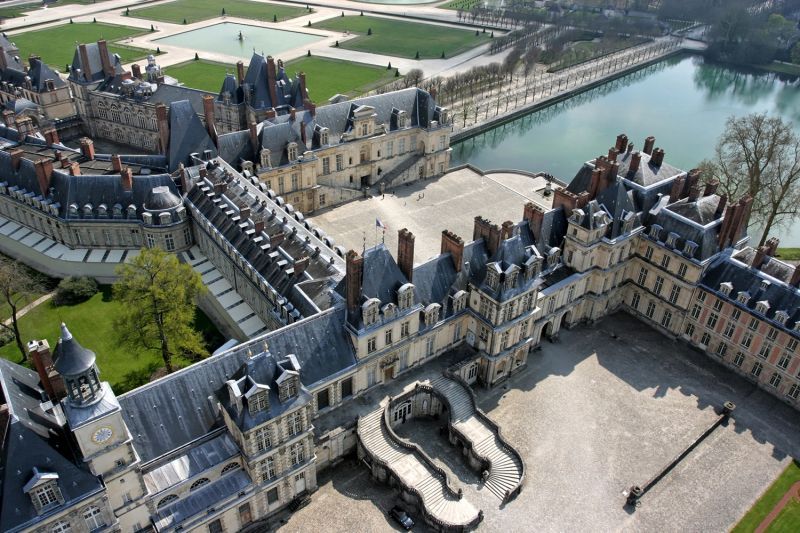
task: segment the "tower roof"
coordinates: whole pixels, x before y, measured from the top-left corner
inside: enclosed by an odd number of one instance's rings
[[[56,358],[55,365],[56,370],[63,376],[72,376],[82,374],[94,366],[96,357],[94,352],[85,348],[78,343],[67,328],[66,323],[61,323],[61,335],[55,351]]]

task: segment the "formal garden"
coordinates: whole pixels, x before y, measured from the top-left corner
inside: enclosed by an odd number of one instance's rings
[[[358,34],[356,38],[344,40],[339,44],[342,48],[364,52],[407,58],[425,59],[450,58],[489,41],[491,34],[445,26],[434,26],[429,24],[366,16],[353,15],[336,17],[318,23],[313,27],[344,33],[348,32]]]
[[[246,0],[174,0],[174,1],[137,9],[124,12],[130,16],[150,20],[179,24],[185,23],[189,24],[221,16],[228,16],[261,21],[276,22],[293,18],[307,14],[313,11],[304,7],[260,2],[253,2]]]
[[[50,65],[64,72],[66,64],[71,64],[76,50],[76,43],[92,43],[102,39],[108,41],[109,51],[120,55],[124,64],[145,57],[154,51],[120,44],[117,41],[146,33],[142,28],[138,28],[95,22],[80,23],[76,22],[34,31],[11,35],[7,37],[20,49],[19,57],[24,60],[32,54],[38,55]]]

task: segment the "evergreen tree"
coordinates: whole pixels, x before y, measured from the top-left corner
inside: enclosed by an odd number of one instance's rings
[[[199,55],[196,51],[195,56],[195,61],[199,60]]]
[[[417,51],[415,56],[415,60],[419,60],[420,59],[420,55],[419,51]]]
[[[395,72],[395,77],[400,77],[399,69],[396,69]]]
[[[372,35],[372,29],[370,28],[368,28],[368,29],[367,35],[369,35],[367,36]]]
[[[221,15],[224,16],[226,16],[226,11],[224,7],[223,7],[221,11]]]
[[[392,69],[391,62],[389,62],[387,68],[387,70],[391,70]]]
[[[273,22],[278,22],[277,16],[275,13],[273,16]]]
[[[207,355],[201,336],[192,326],[195,313],[196,300],[206,289],[199,274],[187,264],[179,262],[176,256],[157,248],[146,248],[130,262],[120,265],[117,269],[119,279],[113,286],[114,297],[122,303],[120,315],[115,321],[115,328],[123,344],[161,353],[167,372],[173,372],[173,356],[187,353],[201,355]]]

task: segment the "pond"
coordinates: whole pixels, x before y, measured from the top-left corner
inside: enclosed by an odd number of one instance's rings
[[[797,80],[766,73],[753,72],[710,63],[697,56],[682,56],[661,62],[576,96],[566,101],[525,116],[453,146],[452,165],[469,162],[483,169],[509,168],[548,172],[567,182],[574,176],[582,162],[606,152],[618,133],[626,133],[637,148],[641,148],[644,138],[649,135],[656,136],[656,144],[665,150],[665,160],[677,167],[687,170],[713,155],[714,148],[728,116],[764,112],[791,120],[800,132],[800,87]],[[784,246],[800,246],[800,222],[796,222],[788,231],[777,232]]]
[[[282,52],[321,40],[324,37],[305,33],[265,28],[250,25],[225,22],[218,24],[185,32],[155,40],[157,42],[203,52],[219,53],[248,59],[254,51],[277,57]]]

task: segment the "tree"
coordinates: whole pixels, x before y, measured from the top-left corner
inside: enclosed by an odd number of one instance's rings
[[[778,117],[771,117],[765,114],[752,114],[742,117],[728,117],[724,132],[719,138],[713,160],[703,162],[700,168],[708,176],[720,180],[720,191],[733,201],[746,194],[753,198],[753,203],[751,220],[764,229],[758,245],[764,244],[773,228],[781,226],[800,214],[800,138],[795,134],[791,124]]]
[[[143,249],[131,262],[118,266],[119,279],[114,285],[114,295],[122,304],[122,312],[114,322],[123,344],[161,353],[167,372],[173,372],[173,357],[184,353],[206,355],[201,335],[191,327],[194,317],[196,300],[206,289],[199,274],[188,265],[178,261],[177,257],[158,248]]]
[[[25,306],[32,297],[43,290],[40,282],[27,268],[15,261],[5,258],[0,258],[0,299],[11,310],[10,323],[6,325],[6,320],[0,321],[0,326],[12,334],[22,357],[22,362],[27,361],[27,351],[21,339],[18,322],[18,314],[21,308]]]

